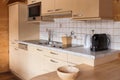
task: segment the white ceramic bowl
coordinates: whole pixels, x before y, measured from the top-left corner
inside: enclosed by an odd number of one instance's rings
[[[68,66],[62,66],[64,67],[60,67],[57,69],[57,73],[59,77],[63,80],[75,80],[77,78],[79,71],[80,70],[76,67]]]

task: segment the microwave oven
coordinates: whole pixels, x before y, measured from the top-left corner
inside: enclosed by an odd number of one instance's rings
[[[32,20],[37,21],[41,20],[41,2],[37,2],[39,3],[36,3],[28,5],[28,21],[34,21]]]

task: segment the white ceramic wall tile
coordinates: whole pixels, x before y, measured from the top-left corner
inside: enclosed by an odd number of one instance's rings
[[[108,29],[108,33],[109,35],[113,35],[114,32],[113,29]]]
[[[114,36],[110,36],[110,39],[111,43],[114,43]]]
[[[102,20],[97,20],[95,21],[96,26],[100,26],[101,29],[101,23],[102,23]],[[98,27],[99,28],[99,27]]]
[[[94,33],[96,34],[100,34],[102,31],[102,29],[93,29],[95,30]],[[90,30],[90,32],[91,32],[91,31]]]
[[[116,43],[120,43],[120,36],[114,36],[114,42]]]
[[[114,22],[112,20],[107,22],[108,23],[107,26],[108,29],[113,29],[114,28],[113,24],[114,26]]]
[[[114,35],[119,35],[120,37],[120,29],[114,29]]]
[[[114,22],[114,28],[116,29],[120,29],[120,22]]]
[[[75,44],[81,44],[79,45],[83,44],[84,40],[83,39],[85,34],[92,34],[92,31],[90,30],[95,30],[95,33],[105,33],[110,35],[111,37],[111,48],[116,49],[120,49],[120,22],[115,22],[111,20],[104,20],[88,21],[74,21],[69,18],[63,18],[65,19],[60,18],[62,19],[55,19],[55,22],[49,23],[51,22],[41,22],[40,27],[40,39],[48,39],[48,32],[47,34],[46,29],[50,29],[54,31],[54,35],[53,40],[61,42],[61,40],[62,42],[61,37],[66,34],[69,35],[70,35],[71,30],[72,31],[76,34],[73,36],[77,36],[76,37],[75,39],[74,37],[72,43]]]
[[[108,27],[108,21],[106,20],[102,20],[101,26],[103,30],[104,28],[107,29]]]
[[[111,48],[115,49],[119,49],[120,51],[120,43],[112,43]]]
[[[111,49],[115,49],[114,45],[116,44],[112,43],[111,42],[110,47]]]

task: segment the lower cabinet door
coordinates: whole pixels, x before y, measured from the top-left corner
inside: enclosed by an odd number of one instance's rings
[[[19,63],[18,61],[19,68],[17,72],[20,77],[25,80],[29,80],[29,77],[28,70],[29,72],[28,67],[29,67],[28,64],[28,51],[21,49],[19,49],[19,55],[18,53],[19,58],[18,56]]]
[[[29,54],[29,66],[28,64],[29,68],[28,66],[29,72],[28,70],[29,74],[29,78],[32,79],[32,78],[37,76],[40,75],[44,74],[45,72],[42,68],[41,66],[44,65],[43,54],[45,53],[44,50],[39,48],[35,46],[30,46],[29,44],[28,48]]]
[[[9,64],[11,71],[16,72],[14,73],[18,74],[19,68],[19,60],[18,57],[19,59],[18,53],[19,55],[19,49],[18,48],[13,46],[9,46]]]
[[[32,54],[33,53],[29,54],[29,74],[30,78],[32,78],[36,76],[43,74],[42,73],[41,67],[42,63],[41,60],[42,62],[42,58],[40,54],[38,53],[34,53]]]

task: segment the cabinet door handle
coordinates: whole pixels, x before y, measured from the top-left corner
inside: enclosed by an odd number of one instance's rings
[[[37,51],[43,51],[41,49],[37,49]]]
[[[58,55],[58,53],[50,52],[51,53],[49,54]]]
[[[34,0],[31,2],[34,3],[36,1]]]
[[[51,59],[50,61],[54,63],[59,63],[56,61]]]
[[[55,9],[55,11],[61,11],[63,9]]]
[[[46,12],[53,12],[53,10],[49,10]]]
[[[73,17],[80,17],[84,15],[81,14],[74,14]]]

